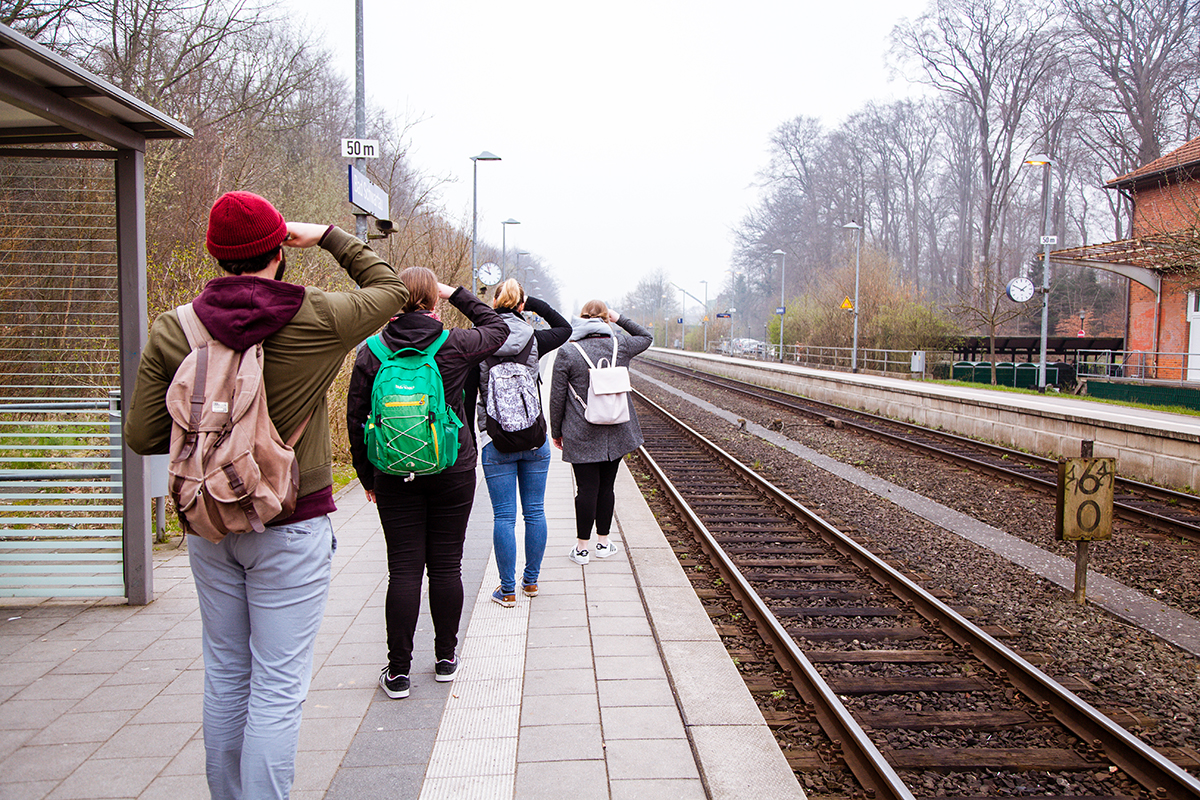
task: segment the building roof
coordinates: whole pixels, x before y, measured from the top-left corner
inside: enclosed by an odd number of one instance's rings
[[[1200,231],[1192,228],[1176,232],[1107,242],[1054,251],[1050,254],[1052,261],[1087,261],[1113,264],[1120,263],[1158,271],[1167,271],[1194,266],[1200,249]]]
[[[1105,188],[1131,188],[1135,185],[1163,176],[1169,178],[1176,173],[1191,174],[1200,168],[1200,137],[1196,137],[1173,151],[1131,172],[1116,178],[1105,184]]]
[[[0,23],[0,146],[63,143],[97,142],[119,149],[143,149],[145,139],[192,138],[192,131],[186,126],[4,25]]]

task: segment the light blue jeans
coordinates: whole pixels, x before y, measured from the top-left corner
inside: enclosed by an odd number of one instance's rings
[[[188,538],[189,558],[198,595],[203,624],[202,639],[205,670],[203,721],[207,778],[212,800],[258,800],[288,797],[293,781],[302,707],[311,680],[314,642],[325,610],[331,575],[332,552],[335,545],[330,518],[324,516],[285,526],[269,527],[264,532],[228,535],[217,545],[195,534]]]
[[[525,531],[525,560],[522,585],[537,584],[547,539],[547,525],[544,510],[544,496],[550,460],[550,444],[548,439],[540,448],[516,453],[500,453],[490,441],[482,449],[482,463],[494,515],[493,543],[503,592],[515,594],[516,586],[515,576],[516,546],[515,533],[517,496],[519,492]]]

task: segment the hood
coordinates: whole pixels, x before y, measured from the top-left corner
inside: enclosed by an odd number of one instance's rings
[[[596,318],[584,319],[580,318],[572,321],[572,330],[569,340],[576,341],[586,337],[595,335],[612,336],[612,329],[606,321]]]
[[[441,333],[444,328],[442,321],[421,310],[399,314],[391,319],[382,331],[382,337],[385,344],[393,351],[403,348],[423,349],[433,342]]]
[[[234,350],[241,351],[268,338],[290,322],[303,304],[305,290],[303,286],[266,278],[246,276],[227,276],[209,281],[204,290],[192,303],[198,317],[214,338]]]
[[[505,341],[493,356],[502,358],[516,355],[522,351],[533,334],[533,327],[518,314],[512,313],[502,313],[501,316],[509,327],[509,334]]]

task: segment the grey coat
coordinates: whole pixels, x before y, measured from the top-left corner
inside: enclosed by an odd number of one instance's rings
[[[630,398],[630,418],[628,422],[616,425],[593,425],[584,419],[582,407],[568,389],[568,383],[583,398],[587,397],[589,379],[588,364],[572,344],[568,343],[557,352],[550,391],[550,425],[552,438],[562,439],[564,461],[571,463],[591,463],[617,460],[641,446],[644,440]],[[617,331],[599,320],[577,321],[572,341],[581,333],[586,336],[578,342],[595,364],[599,358],[612,358],[612,336],[616,335],[618,344],[617,366],[627,366],[633,358],[651,345],[652,337],[649,331],[622,315],[616,324],[629,334]],[[585,335],[590,331],[599,331],[609,328],[609,335]]]

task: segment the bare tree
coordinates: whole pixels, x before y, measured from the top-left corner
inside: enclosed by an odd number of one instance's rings
[[[958,99],[975,123],[979,186],[980,240],[978,256],[985,270],[1001,270],[996,246],[1017,163],[1039,132],[1029,130],[1027,115],[1031,105],[1063,58],[1063,35],[1049,9],[1024,0],[936,0],[932,10],[913,22],[899,25],[894,33],[898,57],[919,67],[918,79]]]

